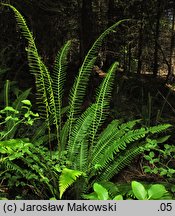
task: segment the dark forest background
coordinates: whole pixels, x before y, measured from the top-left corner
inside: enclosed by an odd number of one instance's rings
[[[114,112],[129,118],[134,115],[148,118],[150,123],[151,113],[153,117],[157,116],[160,111],[160,117],[165,110],[165,118],[170,112],[173,116],[175,111],[173,107],[174,99],[173,94],[173,88],[175,69],[175,2],[172,0],[134,0],[130,1],[126,0],[77,0],[63,1],[53,0],[49,1],[43,0],[34,0],[26,1],[17,0],[13,1],[2,1],[13,4],[22,14],[26,19],[29,26],[32,31],[40,54],[49,68],[52,68],[57,52],[66,41],[70,39],[74,41],[69,57],[68,79],[67,88],[72,85],[75,76],[82,61],[91,45],[104,30],[116,22],[123,19],[131,19],[119,27],[113,34],[109,36],[101,48],[98,57],[97,66],[105,72],[111,63],[115,61],[119,61],[120,65],[118,76],[114,90],[114,95],[113,102]],[[3,81],[8,79],[17,84],[20,89],[25,89],[31,87],[35,90],[33,86],[34,78],[28,71],[28,65],[25,48],[27,43],[22,37],[16,24],[15,19],[10,9],[1,7],[0,14],[0,72],[1,78],[0,85],[3,89]],[[95,85],[99,82],[95,77],[91,87]],[[148,106],[151,100],[152,111]],[[1,95],[1,101],[3,101],[3,95]],[[154,103],[159,106],[154,106]]]
[[[119,20],[126,18],[133,19],[124,25],[115,33],[108,40],[101,49],[99,57],[99,67],[104,67],[108,64],[117,59],[120,63],[125,73],[150,74],[156,76],[161,74],[166,76],[167,80],[174,74],[174,66],[175,44],[174,40],[175,28],[175,2],[164,0],[150,0],[146,1],[140,0],[125,1],[117,0],[81,0],[59,1],[53,0],[49,1],[43,0],[34,0],[26,1],[16,0],[10,2],[24,15],[33,33],[41,55],[48,63],[51,67],[58,49],[69,39],[75,39],[74,47],[70,55],[70,61],[73,67],[77,67],[80,63],[89,48],[98,36],[109,26]],[[4,68],[8,69],[13,68],[13,72],[6,74],[7,78],[12,77],[18,80],[23,76],[27,75],[25,57],[25,42],[18,33],[15,21],[11,11],[6,8],[2,8],[0,15],[0,51],[1,49],[0,61],[1,75],[4,71]]]

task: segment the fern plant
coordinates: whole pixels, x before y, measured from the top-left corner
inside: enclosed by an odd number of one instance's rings
[[[69,95],[69,105],[67,109],[62,107],[63,89],[66,74],[67,54],[71,46],[71,41],[66,42],[56,58],[53,76],[48,70],[38,53],[33,36],[26,24],[25,20],[18,10],[11,5],[7,4],[2,4],[11,8],[15,14],[16,19],[23,35],[28,42],[28,46],[27,51],[29,64],[31,72],[35,75],[37,88],[39,111],[41,115],[45,120],[41,128],[37,130],[32,141],[34,144],[39,136],[48,128],[48,136],[51,136],[51,125],[55,127],[56,138],[58,145],[58,164],[61,160],[63,154],[66,150],[66,166],[59,170],[60,175],[59,180],[59,199],[71,185],[75,185],[77,199],[91,187],[95,181],[109,180],[122,169],[131,162],[132,159],[142,152],[146,143],[145,136],[163,131],[171,126],[168,124],[151,127],[146,127],[138,128],[137,125],[141,120],[136,120],[124,123],[118,120],[114,120],[104,129],[103,124],[106,120],[109,113],[111,94],[114,81],[114,77],[118,66],[118,62],[114,62],[109,69],[105,77],[96,92],[96,101],[92,104],[82,113],[81,109],[86,92],[91,72],[97,57],[98,51],[106,36],[114,31],[117,26],[126,20],[119,21],[102,33],[92,46],[92,47],[86,55]],[[62,113],[66,110],[67,115],[67,119],[64,123],[62,120]]]

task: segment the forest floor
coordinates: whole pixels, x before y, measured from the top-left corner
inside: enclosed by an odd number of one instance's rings
[[[130,76],[118,76],[118,86],[114,89],[111,115],[116,118],[120,118],[128,121],[134,119],[143,119],[143,126],[151,126],[159,124],[168,123],[173,124],[170,132],[171,136],[167,143],[175,144],[175,89],[173,84],[165,84],[165,76],[159,76],[156,78],[148,74],[142,74],[140,75],[134,74]],[[129,167],[124,169],[120,174],[114,177],[113,181],[116,182],[128,183],[134,180],[152,182],[162,182],[166,180],[159,175],[154,174],[150,174],[144,173],[143,168],[143,156],[138,156]],[[175,168],[175,158],[174,160],[174,170]]]

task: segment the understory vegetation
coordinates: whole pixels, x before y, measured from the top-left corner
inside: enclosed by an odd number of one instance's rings
[[[57,54],[52,68],[47,67],[44,60],[40,55],[32,32],[29,28],[23,15],[13,6],[9,4],[2,4],[2,7],[6,7],[12,10],[16,19],[18,29],[26,42],[26,49],[29,70],[35,79],[35,94],[31,88],[22,91],[9,80],[4,81],[3,98],[4,103],[0,111],[0,199],[96,199],[105,200],[138,199],[142,200],[159,199],[174,199],[175,187],[175,146],[171,143],[172,125],[168,122],[160,122],[160,113],[153,125],[150,119],[151,117],[152,98],[148,95],[148,106],[143,107],[141,114],[135,118],[127,119],[113,110],[117,104],[112,102],[113,98],[116,93],[115,82],[120,65],[119,61],[114,61],[100,78],[97,86],[93,89],[90,102],[85,100],[89,95],[91,79],[102,45],[107,37],[118,30],[120,26],[132,21],[128,19],[120,20],[105,30],[95,41],[85,56],[79,69],[69,93],[65,92],[66,80],[69,79],[68,68],[70,50],[76,44],[75,40],[68,40],[62,47]],[[138,160],[144,175],[158,175],[162,181],[156,182],[148,182],[144,179],[133,179],[129,182],[120,182],[115,179],[123,172],[134,165],[134,160]]]

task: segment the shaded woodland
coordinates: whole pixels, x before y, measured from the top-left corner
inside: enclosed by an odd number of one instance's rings
[[[175,0],[75,0],[64,1],[56,0],[1,0],[0,8],[0,107],[1,111],[0,118],[0,145],[8,145],[16,140],[28,138],[32,144],[43,146],[36,154],[35,147],[31,147],[31,152],[39,158],[43,164],[39,165],[44,169],[44,164],[53,165],[56,169],[40,181],[42,175],[38,169],[30,168],[39,161],[29,158],[27,163],[22,157],[29,152],[27,150],[14,158],[0,146],[0,157],[3,161],[0,165],[0,195],[9,199],[47,199],[52,198],[75,199],[91,199],[86,195],[94,191],[93,185],[97,183],[108,190],[119,188],[118,193],[109,194],[108,198],[125,199],[130,197],[126,192],[131,189],[129,185],[133,181],[140,181],[149,188],[148,184],[161,183],[170,194],[162,197],[166,199],[175,199],[175,144],[174,140],[175,120]],[[97,178],[98,174],[85,173],[91,176],[87,181],[88,185],[83,185],[84,171],[82,167],[73,159],[79,150],[68,144],[68,151],[65,144],[60,144],[63,140],[69,142],[79,126],[72,119],[76,118],[78,123],[83,125],[83,119],[87,115],[91,116],[91,118],[100,128],[94,124],[87,140],[90,144],[84,147],[79,144],[81,151],[85,150],[90,152],[98,143],[97,134],[110,127],[111,123],[117,119],[120,123],[121,137],[117,138],[119,143],[128,134],[125,144],[135,141],[134,146],[129,149],[133,154],[125,158],[124,154],[118,155],[126,159],[123,165],[119,166],[117,172],[108,176],[102,169],[108,169],[107,164],[113,157],[106,158],[106,164],[99,165],[101,160],[94,159],[95,166],[102,177]],[[66,43],[68,48],[66,60],[63,64],[66,69],[65,82],[60,91],[64,91],[61,105],[58,104],[59,109],[55,111],[59,123],[44,118],[37,101],[38,93],[42,93],[42,87],[38,92],[38,78],[37,71],[39,67],[46,73],[47,69],[42,69],[44,63],[47,67],[51,77],[56,77],[55,71],[61,71],[54,65],[60,61],[56,60],[59,49],[62,54]],[[21,103],[20,99],[28,99],[32,105],[32,114],[29,107],[25,115],[25,126],[20,126],[22,119],[18,114],[8,115],[12,110],[3,107],[14,107],[16,103]],[[104,42],[99,45],[93,66],[88,61],[93,61],[94,53],[85,61],[86,57],[93,44],[108,28],[121,20],[123,20],[116,28],[111,30],[110,34],[106,33]],[[97,108],[93,112],[97,113],[93,120],[92,114],[86,110],[99,99],[109,102],[109,116],[97,121],[103,102],[96,103]],[[113,82],[113,89],[109,88],[104,96],[99,95],[103,86],[103,82],[113,69],[117,70]],[[84,75],[83,85],[87,82],[87,87],[81,97],[81,87],[80,95],[75,97],[75,105],[73,102],[76,84],[81,70]],[[8,7],[9,4],[18,10],[25,19],[28,27],[32,33],[31,39],[26,27],[15,18],[13,8]],[[73,188],[73,182],[68,182],[65,190],[63,190],[68,169],[72,170],[68,173],[78,179]],[[48,100],[48,116],[52,114],[53,98],[49,99],[41,97],[44,101]],[[144,152],[133,153],[136,146],[147,142]],[[17,168],[25,170],[26,180],[22,174],[15,176],[12,170]],[[60,192],[54,190],[57,179],[56,170],[60,175]],[[45,82],[49,94],[51,95],[52,79],[48,78]],[[39,126],[42,126],[43,134],[39,136],[34,141],[35,132]],[[110,150],[104,147],[105,152],[94,153],[96,159]],[[58,143],[59,161],[59,169],[56,160],[56,149]],[[36,54],[32,56],[30,48],[36,44]],[[63,138],[67,130],[72,130],[67,138]],[[7,155],[13,158],[3,164]],[[118,154],[123,144],[113,151]],[[87,81],[85,77],[86,71],[84,62],[87,63]],[[47,130],[42,125],[48,120]],[[132,122],[125,131],[126,122]],[[40,158],[40,154],[46,154],[46,159]],[[46,185],[46,189],[40,192],[42,185]],[[8,122],[7,115],[11,116],[12,122]],[[147,135],[142,130],[148,130],[151,135]],[[68,126],[61,126],[68,119]],[[76,101],[76,97],[80,98],[81,105]],[[32,58],[38,58],[37,62],[32,62]],[[70,147],[74,150],[74,154],[69,152]],[[100,113],[106,113],[106,106]],[[31,169],[31,177],[26,169]],[[68,111],[61,108],[59,106],[67,107]],[[58,92],[54,98],[59,99]],[[79,105],[81,112],[76,111]],[[53,96],[55,85],[53,80]],[[78,185],[82,185],[83,193]],[[27,101],[24,105],[30,107]],[[138,129],[140,134],[134,134]],[[83,130],[78,133],[86,134]],[[70,48],[68,41],[72,41]],[[111,100],[107,97],[111,93]],[[86,165],[82,159],[82,166]],[[111,136],[109,131],[106,137]],[[73,173],[74,169],[80,172]],[[37,113],[42,117],[38,119]],[[91,127],[89,121],[87,128]],[[63,112],[63,116],[57,112]],[[36,123],[32,123],[36,117]],[[136,195],[134,199],[140,199]],[[16,124],[20,125],[18,130]],[[19,150],[13,148],[14,152]],[[19,190],[14,189],[15,185]],[[129,130],[132,134],[130,138]],[[69,93],[71,89],[73,93]],[[71,129],[75,126],[75,130]],[[89,153],[90,157],[93,153]],[[69,190],[65,191],[70,186]]]

